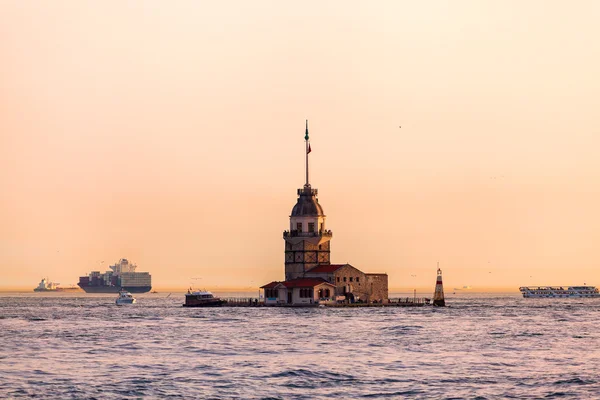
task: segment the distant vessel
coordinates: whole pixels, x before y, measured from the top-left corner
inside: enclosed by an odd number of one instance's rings
[[[194,291],[190,288],[186,294],[184,307],[211,307],[220,306],[226,303],[226,301],[214,296],[211,292],[207,291]]]
[[[469,290],[473,288],[470,286],[464,286],[461,288],[454,288],[455,291],[465,290]]]
[[[119,305],[132,304],[136,303],[136,299],[132,296],[132,294],[126,291],[122,290],[119,293],[119,295],[116,300],[116,304]]]
[[[131,263],[124,258],[114,265],[110,266],[111,271],[106,271],[104,274],[99,271],[93,271],[87,276],[83,276],[79,278],[78,286],[88,293],[116,293],[123,290],[133,293],[144,293],[148,292],[152,289],[151,282],[151,275],[147,272],[135,272],[137,265]]]
[[[520,287],[519,289],[523,295],[524,298],[595,298],[600,297],[599,289],[594,286],[570,286],[565,289],[564,287],[550,286],[543,287],[537,286],[539,287]]]
[[[42,279],[36,288],[32,289],[36,292],[58,292],[74,290],[78,290],[78,288],[74,286],[68,287],[63,287],[57,286],[60,284],[58,283],[51,282],[46,278],[42,278]]]

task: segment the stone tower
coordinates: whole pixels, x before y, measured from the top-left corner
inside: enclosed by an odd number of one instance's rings
[[[290,231],[284,231],[283,236],[285,243],[285,279],[288,280],[303,277],[305,272],[319,265],[330,265],[330,241],[332,237],[331,231],[326,230],[325,222],[326,218],[317,197],[318,189],[312,189],[309,180],[308,156],[311,151],[308,132],[308,123],[306,122],[305,146],[306,150],[306,182],[303,188],[297,190],[298,197],[297,204],[293,207],[290,217]]]

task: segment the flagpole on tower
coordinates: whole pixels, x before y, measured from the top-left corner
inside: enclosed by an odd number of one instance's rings
[[[305,186],[308,187],[309,185],[309,172],[308,155],[310,152],[309,136],[308,129],[308,120],[306,120],[305,142],[306,158],[306,182]]]

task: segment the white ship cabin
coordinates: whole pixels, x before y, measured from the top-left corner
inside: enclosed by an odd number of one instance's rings
[[[209,291],[205,290],[194,290],[190,287],[187,292],[187,295],[193,296],[197,296],[198,299],[213,299],[214,297],[213,293]]]
[[[46,278],[42,278],[41,282],[39,283],[37,288],[35,289],[43,291],[44,290],[56,290],[58,284],[48,281],[48,279]]]
[[[264,299],[266,305],[282,305],[305,306],[317,305],[320,303],[334,301],[335,297],[335,285],[332,284],[320,278],[298,278],[281,282],[275,281],[261,287],[264,291]]]
[[[119,260],[119,262],[109,267],[117,274],[124,273],[134,273],[138,265],[130,263],[127,259],[124,258]]]

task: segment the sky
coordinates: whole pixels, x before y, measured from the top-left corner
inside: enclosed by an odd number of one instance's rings
[[[304,181],[304,122],[309,119],[311,180],[333,233],[331,261],[351,264],[366,272],[388,272],[390,288],[434,288],[437,262],[441,263],[446,287],[517,288],[524,285],[600,285],[598,246],[600,239],[600,97],[600,3],[595,1],[320,1],[292,2],[269,1],[175,2],[147,1],[76,1],[44,2],[5,0],[0,7],[0,288],[34,288],[42,276],[67,285],[124,257],[138,264],[138,270],[152,272],[154,287],[253,288],[284,277],[284,230],[289,229],[289,215]]]

